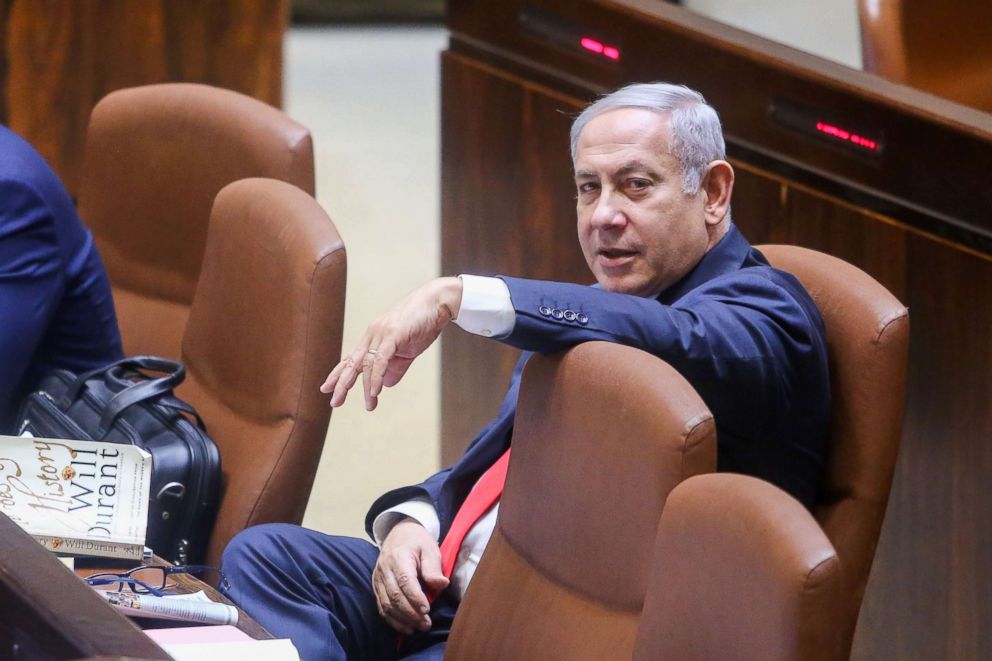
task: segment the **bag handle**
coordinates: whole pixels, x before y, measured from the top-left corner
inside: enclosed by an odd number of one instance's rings
[[[133,405],[169,392],[172,388],[169,377],[162,377],[153,380],[137,383],[124,389],[113,397],[107,405],[106,409],[100,419],[96,432],[96,436],[100,441],[107,435],[117,417],[127,408]]]
[[[121,359],[109,364],[89,371],[77,376],[75,380],[69,384],[64,396],[62,405],[66,407],[77,399],[88,380],[103,373],[119,369],[127,368],[158,372],[166,374],[161,380],[165,380],[170,384],[167,389],[173,389],[182,383],[185,378],[185,367],[179,362],[155,356],[141,355]]]
[[[163,396],[157,403],[164,406],[175,409],[188,414],[194,418],[198,427],[205,433],[207,433],[207,428],[201,417],[193,407],[187,403],[173,396]]]

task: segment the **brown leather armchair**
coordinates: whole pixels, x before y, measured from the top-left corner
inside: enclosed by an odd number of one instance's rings
[[[849,655],[858,616],[888,500],[902,426],[909,336],[908,309],[869,275],[838,258],[796,246],[766,245],[758,247],[775,267],[796,275],[815,301],[825,322],[830,362],[833,410],[829,445],[830,449],[820,496],[813,513],[838,553],[843,570],[842,599],[842,659]]]
[[[841,568],[837,554],[814,518],[797,500],[771,484],[749,476],[723,473],[695,476],[678,485],[668,497],[659,527],[653,565],[633,659],[638,660],[716,661],[725,659],[764,661],[832,661],[841,658],[841,612],[837,607],[841,589]]]
[[[268,177],[286,181],[313,195],[314,183],[312,144],[308,130],[275,108],[232,91],[195,84],[160,84],[121,90],[109,94],[94,107],[88,127],[78,202],[81,217],[93,233],[109,274],[126,355],[153,354],[179,360],[180,345],[199,277],[207,236],[208,219],[215,196],[226,184],[248,177]]]
[[[686,477],[715,470],[716,434],[712,416],[692,387],[672,367],[640,350],[598,342],[583,344],[554,357],[533,356],[525,369],[514,430],[512,455],[497,526],[456,619],[445,657],[453,659],[630,659],[651,567],[658,521],[669,492]]]
[[[272,521],[300,523],[306,507],[332,410],[318,388],[327,372],[340,358],[345,294],[346,260],[344,246],[331,220],[313,198],[296,187],[280,181],[256,178],[238,181],[221,189],[211,213],[203,266],[182,344],[182,358],[189,375],[178,393],[199,411],[221,452],[224,483],[220,508],[205,560],[215,566],[230,537],[247,526]]]
[[[821,496],[812,514],[824,533],[818,535],[807,512],[773,487],[747,486],[751,477],[720,487],[734,493],[753,492],[754,504],[725,506],[741,515],[737,529],[723,529],[727,519],[716,504],[705,505],[706,495],[692,497],[696,504],[673,502],[674,512],[658,535],[658,558],[648,585],[643,556],[656,540],[636,538],[657,510],[638,519],[609,520],[610,514],[651,503],[678,483],[670,474],[652,477],[653,463],[640,462],[637,469],[617,463],[616,454],[635,463],[649,434],[671,441],[677,427],[651,428],[637,417],[642,397],[651,398],[664,373],[639,374],[655,360],[643,354],[627,364],[614,358],[599,365],[605,381],[564,369],[585,344],[556,359],[534,358],[525,375],[523,396],[514,438],[514,452],[496,531],[457,617],[448,649],[453,658],[521,659],[712,658],[847,659],[887,502],[901,430],[908,343],[908,312],[904,306],[866,273],[834,257],[792,246],[761,246],[773,265],[795,274],[818,304],[825,322],[830,357],[833,403],[830,448]],[[665,557],[698,553],[696,579],[702,566],[721,567],[718,581],[696,585],[675,577]],[[749,567],[719,559],[734,547],[747,555]],[[606,468],[590,482],[579,466],[605,464]],[[707,620],[687,616],[691,609],[703,610],[708,600],[713,607]],[[677,528],[688,538],[664,541],[665,531]],[[686,510],[709,518],[689,526]],[[573,459],[573,442],[590,444]],[[782,515],[764,520],[754,507]],[[670,628],[681,624],[694,627],[675,636]],[[789,522],[781,530],[767,527],[776,520]],[[631,429],[639,432],[636,446],[630,445]],[[554,404],[542,420],[545,402]],[[699,636],[695,648],[687,637]],[[650,592],[641,614],[640,601]],[[617,548],[627,550],[619,562]]]
[[[858,0],[864,70],[894,81],[988,112],[992,112],[992,3],[984,0]]]

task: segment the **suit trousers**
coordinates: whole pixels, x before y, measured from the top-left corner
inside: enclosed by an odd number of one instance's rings
[[[265,524],[245,529],[230,542],[222,557],[222,568],[230,583],[226,595],[277,638],[290,638],[305,661],[320,660],[441,660],[457,605],[443,594],[435,601],[430,614],[433,626],[430,631],[401,638],[378,613],[371,577],[379,552],[373,544],[361,539],[329,535],[290,524]]]

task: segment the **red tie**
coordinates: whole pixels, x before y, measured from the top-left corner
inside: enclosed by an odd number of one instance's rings
[[[490,508],[500,497],[504,487],[510,455],[509,448],[479,479],[470,492],[456,514],[447,534],[440,546],[443,574],[450,579],[462,543],[469,530]]]

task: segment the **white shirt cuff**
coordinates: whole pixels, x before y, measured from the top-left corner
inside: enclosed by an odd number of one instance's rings
[[[463,291],[458,316],[452,321],[467,332],[486,337],[502,337],[511,334],[515,323],[515,313],[509,291],[504,281],[498,278],[462,274],[458,277],[462,280]]]
[[[425,497],[421,497],[406,501],[382,512],[375,518],[372,528],[374,541],[380,547],[388,534],[395,525],[402,520],[409,517],[417,521],[432,535],[435,540],[439,540],[440,532],[440,523],[434,506],[431,500]]]

